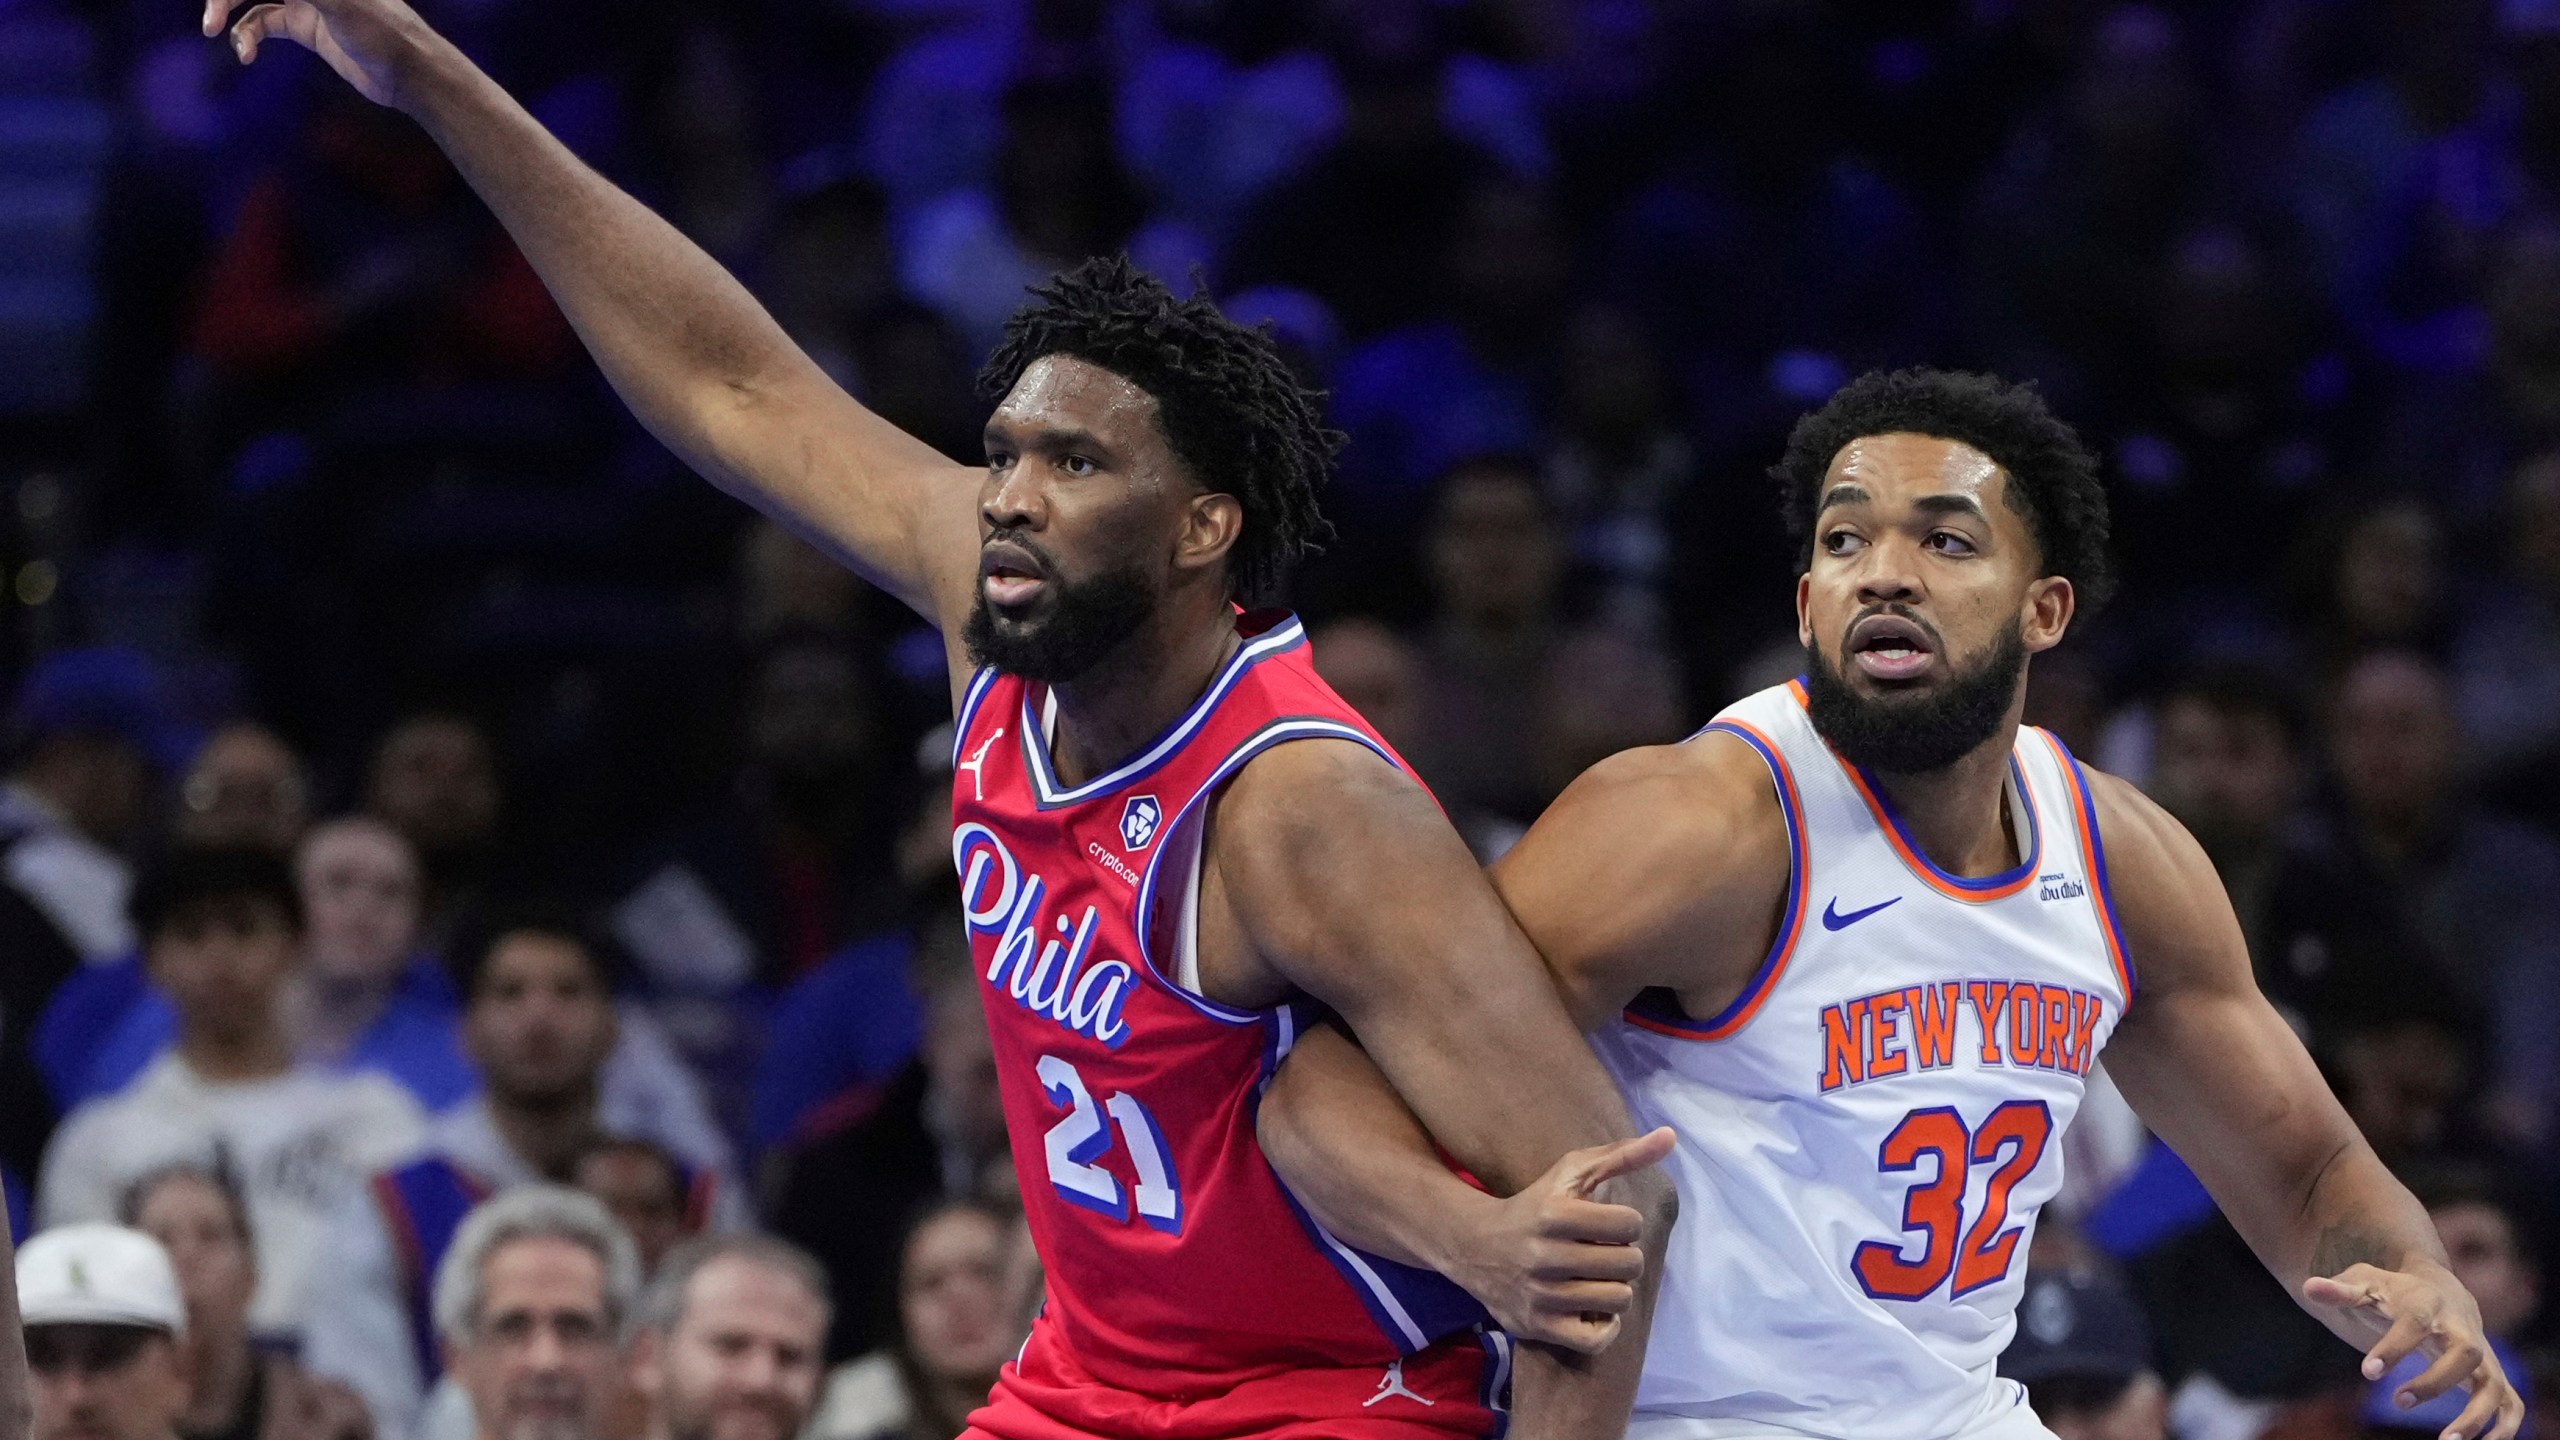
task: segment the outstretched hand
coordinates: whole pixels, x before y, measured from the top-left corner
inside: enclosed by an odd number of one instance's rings
[[[220,35],[228,23],[234,51],[242,64],[253,63],[269,38],[286,39],[317,54],[366,98],[385,106],[399,103],[398,78],[404,63],[431,32],[420,17],[402,0],[285,0],[249,5],[233,24],[231,18],[244,0],[206,0],[201,26],[208,37]]]
[[[2412,1271],[2391,1271],[2360,1262],[2331,1277],[2313,1276],[2304,1283],[2304,1296],[2314,1304],[2339,1312],[2351,1326],[2378,1337],[2366,1354],[2362,1374],[2376,1382],[2410,1354],[2422,1351],[2434,1362],[2399,1389],[2399,1406],[2410,1409],[2459,1385],[2470,1393],[2470,1401],[2440,1440],[2513,1440],[2523,1421],[2525,1407],[2488,1342],[2475,1301],[2451,1274],[2431,1264]]]
[[[1584,1354],[1598,1354],[1618,1337],[1646,1262],[1638,1244],[1644,1220],[1636,1209],[1590,1198],[1606,1182],[1658,1163],[1674,1149],[1675,1134],[1667,1126],[1634,1138],[1569,1152],[1534,1183],[1508,1199],[1489,1199],[1455,1235],[1442,1269],[1480,1302],[1515,1339],[1543,1343]]]

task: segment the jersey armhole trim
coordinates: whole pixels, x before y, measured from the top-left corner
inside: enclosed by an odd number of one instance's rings
[[[1134,918],[1141,960],[1148,976],[1206,1016],[1233,1025],[1261,1024],[1270,1012],[1232,1008],[1186,988],[1166,974],[1152,950],[1160,886],[1168,857],[1203,842],[1195,840],[1183,844],[1186,828],[1214,794],[1247,762],[1276,745],[1299,739],[1341,739],[1359,744],[1404,771],[1393,755],[1353,725],[1321,717],[1289,717],[1273,721],[1243,741],[1220,764],[1175,817],[1163,827],[1157,849],[1142,878],[1137,895]]]
[[[980,669],[973,678],[955,714],[952,760],[955,768],[961,763],[966,741],[978,711],[999,673],[992,667]]]
[[[2075,823],[2097,902],[2096,907],[2105,943],[2128,1008],[2133,1002],[2136,986],[2130,953],[2123,940],[2094,800],[2084,769],[2056,734],[2040,729],[2036,732],[2043,737],[2055,754],[2061,773],[2072,794]]]
[[[1808,841],[1799,793],[1789,766],[1771,738],[1745,721],[1718,720],[1698,732],[1701,736],[1715,731],[1733,735],[1756,750],[1771,772],[1788,830],[1789,870],[1785,917],[1775,942],[1740,994],[1719,1013],[1702,1021],[1687,1018],[1675,1004],[1646,1009],[1627,1007],[1623,1018],[1639,1028],[1680,1039],[1714,1041],[1730,1038],[1747,1026],[1777,985],[1802,932],[1807,900]]]

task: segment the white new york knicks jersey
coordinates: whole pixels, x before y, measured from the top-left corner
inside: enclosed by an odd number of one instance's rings
[[[1995,1377],[1995,1361],[2011,1336],[2035,1214],[2061,1185],[2061,1134],[2080,1106],[2084,1076],[2122,1015],[2132,987],[2103,882],[2103,851],[2084,777],[2056,739],[2021,730],[2010,767],[2009,816],[2023,864],[1987,879],[1961,879],[1936,868],[1906,833],[1879,785],[1837,757],[1815,731],[1797,684],[1742,699],[1690,743],[1749,743],[1768,765],[1790,829],[1791,875],[1778,940],[1741,995],[1718,1016],[1689,1018],[1667,991],[1650,991],[1596,1042],[1643,1125],[1671,1124],[1680,1136],[1669,1165],[1681,1200],[1630,1437],[1814,1436],[1915,1440],[2042,1435],[2016,1384]]]

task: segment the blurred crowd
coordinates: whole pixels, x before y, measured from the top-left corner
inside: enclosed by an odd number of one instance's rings
[[[1272,329],[1350,438],[1326,504],[1341,533],[1290,585],[1326,676],[1409,756],[1488,859],[1596,758],[1685,734],[1727,700],[1794,673],[1791,562],[1767,472],[1794,417],[1866,368],[1926,361],[2034,379],[2106,462],[2123,593],[2034,669],[2030,717],[2176,812],[2220,868],[2259,974],[2377,1147],[2429,1201],[2484,1310],[2549,1397],[2560,1119],[2560,0],[728,0],[419,0],[565,140],[733,268],[830,372],[873,409],[965,461],[986,407],[971,373],[1028,282],[1114,249]],[[484,1197],[545,1182],[594,1196],[650,1272],[697,1234],[787,1236],[815,1265],[752,1252],[819,1302],[834,1436],[950,1433],[1036,1296],[952,888],[943,648],[882,595],[685,473],[618,408],[529,268],[422,134],[285,49],[244,71],[171,0],[0,0],[0,673],[11,696],[0,763],[0,1165],[21,1228],[123,1220],[165,1241],[185,1296],[186,1440],[261,1434],[262,1416],[407,1440],[470,1433],[436,1266]],[[2093,1104],[2021,1326],[2047,1414],[2150,1415],[2188,1440],[2425,1426],[2366,1400],[2353,1356],[2291,1307],[2172,1155]],[[617,1440],[656,1426],[637,1380],[596,1423]]]

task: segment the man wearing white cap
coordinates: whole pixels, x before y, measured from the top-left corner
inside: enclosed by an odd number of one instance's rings
[[[188,1384],[176,1346],[185,1329],[184,1308],[171,1262],[158,1242],[136,1230],[105,1224],[76,1224],[44,1231],[24,1246],[16,1258],[16,1283],[32,1377],[34,1440],[175,1440],[175,1423],[188,1401]]]

